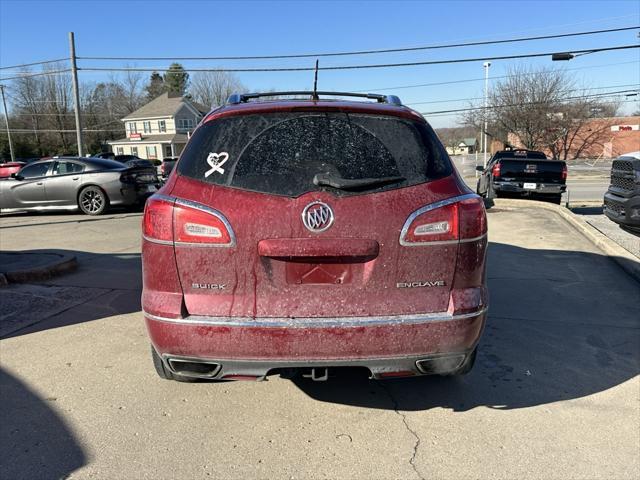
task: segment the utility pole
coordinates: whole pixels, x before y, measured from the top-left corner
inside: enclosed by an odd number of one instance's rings
[[[488,100],[488,82],[489,68],[491,64],[490,62],[484,62],[483,66],[485,70],[484,100],[484,124],[483,135],[484,155],[484,159],[483,161],[484,167],[486,170],[487,162],[487,122]]]
[[[78,155],[80,157],[84,156],[83,148],[82,129],[82,125],[80,108],[79,91],[77,71],[75,45],[74,36],[74,32],[69,32],[70,60],[72,75],[72,80],[74,100],[74,108],[76,128],[77,145]]]
[[[5,119],[7,136],[10,150],[11,161],[14,162],[15,158],[10,131],[8,116],[4,91],[5,86],[0,83],[0,91],[1,93]]]

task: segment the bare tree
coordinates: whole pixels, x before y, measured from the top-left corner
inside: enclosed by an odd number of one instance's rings
[[[464,117],[465,124],[481,128],[486,119],[489,131],[495,137],[500,136],[508,145],[511,140],[519,146],[529,149],[541,149],[547,151],[556,158],[566,159],[575,158],[604,145],[605,140],[604,136],[609,127],[607,120],[595,120],[615,115],[618,105],[592,97],[587,89],[580,90],[576,88],[576,81],[563,71],[516,67],[509,70],[506,78],[495,85],[488,94],[488,109],[474,105]]]
[[[245,88],[239,79],[234,75],[227,72],[197,72],[191,79],[189,91],[194,101],[208,107],[223,105],[229,95],[235,92],[243,91]]]

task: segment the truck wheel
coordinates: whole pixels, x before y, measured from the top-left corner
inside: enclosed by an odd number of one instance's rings
[[[465,359],[462,365],[456,370],[443,376],[460,376],[468,374],[473,368],[476,359],[478,347],[476,346],[472,352]]]
[[[160,378],[167,380],[172,380],[189,383],[198,381],[198,379],[173,374],[166,366],[158,354],[153,346],[151,346],[151,351],[153,363],[156,372]]]
[[[554,195],[550,197],[550,201],[555,204],[560,205],[562,201],[562,196],[561,194],[559,195]]]
[[[95,186],[90,186],[83,189],[78,196],[78,206],[82,212],[88,215],[100,215],[105,212],[108,206],[108,199],[103,190]]]

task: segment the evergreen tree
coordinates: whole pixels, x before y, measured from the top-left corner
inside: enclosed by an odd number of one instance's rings
[[[150,77],[148,85],[145,88],[147,95],[148,100],[151,100],[157,97],[163,93],[167,91],[167,87],[163,78],[158,72],[153,72]]]
[[[164,76],[164,83],[166,90],[172,93],[184,96],[186,91],[189,79],[189,75],[181,64],[177,63],[172,63]]]

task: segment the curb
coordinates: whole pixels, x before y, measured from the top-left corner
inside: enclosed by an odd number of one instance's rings
[[[15,283],[25,283],[35,281],[47,280],[55,276],[70,272],[76,269],[78,265],[76,256],[54,250],[35,250],[33,251],[18,251],[12,252],[4,251],[3,254],[8,255],[50,254],[60,257],[49,263],[32,268],[4,272],[0,272],[0,286]]]
[[[540,208],[553,211],[574,227],[580,233],[608,256],[637,281],[640,282],[640,260],[632,254],[596,229],[568,209],[558,205],[538,201],[509,199],[493,199],[495,207],[528,208],[526,207]]]

